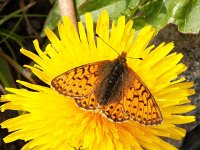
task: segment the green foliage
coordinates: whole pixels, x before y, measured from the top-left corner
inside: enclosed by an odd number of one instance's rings
[[[169,23],[173,23],[177,25],[178,26],[180,31],[186,33],[191,32],[195,33],[199,32],[200,26],[200,15],[199,17],[200,11],[200,0],[181,0],[183,1],[177,0],[168,0],[164,1],[162,0],[158,0],[156,1],[150,1],[146,3],[139,8],[142,14],[141,16],[135,18],[135,22],[136,22],[135,26],[141,26],[141,20],[143,24],[144,23],[147,23],[152,25],[159,30]]]
[[[11,72],[10,68],[8,64],[5,60],[0,57],[0,80],[5,87],[15,87],[15,82],[11,73]]]
[[[77,13],[77,18],[84,21],[84,14],[87,12],[91,12],[95,22],[97,19],[97,17],[102,10],[107,10],[111,19],[111,20],[115,20],[118,16],[122,15],[126,15],[127,20],[134,20],[134,28],[139,31],[144,25],[149,24],[155,27],[158,31],[169,23],[173,23],[177,25],[180,31],[186,33],[198,33],[200,28],[200,0],[142,0],[87,0],[75,0]],[[56,28],[58,22],[61,20],[59,12],[59,8],[58,3],[55,3],[49,15],[45,24],[45,28],[47,26],[52,29]]]
[[[28,16],[26,12],[36,3],[34,2],[30,2],[30,3],[25,6],[25,5],[16,10],[9,13],[10,14],[0,15],[0,94],[4,93],[6,92],[4,88],[5,87],[17,87],[16,83],[15,82],[16,79],[20,79],[21,77],[22,76],[32,83],[34,83],[34,81],[31,77],[29,72],[24,70],[24,69],[19,63],[16,54],[18,54],[20,47],[25,47],[23,43],[27,42],[24,37],[16,32],[19,28],[20,30],[23,19]],[[1,11],[3,7],[0,7]],[[5,11],[9,12],[9,10]],[[8,25],[9,27],[6,26]],[[35,36],[34,39],[36,38]]]

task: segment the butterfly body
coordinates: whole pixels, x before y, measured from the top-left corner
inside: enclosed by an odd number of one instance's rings
[[[104,106],[108,104],[108,103],[114,101],[112,100],[114,97],[116,101],[117,99],[115,98],[116,93],[120,92],[122,84],[123,79],[123,75],[127,65],[126,64],[126,59],[122,58],[123,59],[119,58],[122,56],[120,56],[112,62],[111,63],[113,64],[112,68],[110,68],[111,70],[107,76],[104,78],[108,78],[108,80],[104,80],[103,79],[102,84],[106,84],[101,86],[106,88],[105,89],[101,91],[105,92],[101,95],[103,96],[99,98],[99,104]]]
[[[123,53],[113,60],[105,60],[97,62],[86,64],[72,69],[56,77],[52,80],[51,84],[60,94],[74,98],[77,105],[88,110],[92,110],[99,109],[109,118],[115,122],[122,122],[131,119],[141,124],[148,125],[156,125],[162,123],[162,115],[158,106],[153,96],[147,87],[137,74],[128,66],[126,59],[126,53]]]

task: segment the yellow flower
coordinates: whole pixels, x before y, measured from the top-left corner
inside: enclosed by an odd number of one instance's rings
[[[185,135],[185,130],[175,125],[178,124],[183,124],[195,121],[194,116],[185,116],[181,115],[194,109],[195,107],[187,104],[191,101],[187,98],[194,93],[192,82],[183,82],[185,78],[178,78],[179,74],[186,70],[186,66],[179,62],[183,56],[182,54],[173,53],[169,54],[174,47],[173,43],[163,43],[156,47],[152,46],[146,47],[156,31],[151,26],[147,25],[134,38],[134,29],[132,29],[132,21],[125,23],[125,16],[120,16],[116,24],[114,21],[110,30],[109,25],[109,18],[107,12],[103,11],[99,17],[97,22],[96,31],[101,38],[120,53],[124,50],[128,50],[128,57],[137,58],[143,58],[143,60],[133,59],[127,59],[128,66],[132,68],[140,77],[144,82],[155,98],[162,113],[163,119],[162,124],[155,126],[148,126],[142,125],[131,120],[124,122],[116,123],[106,118],[98,111],[88,111],[81,108],[76,104],[73,98],[61,95],[55,89],[47,87],[36,85],[21,81],[16,81],[31,90],[23,89],[6,88],[12,94],[2,96],[1,101],[6,103],[0,107],[2,112],[9,109],[14,110],[18,110],[26,112],[19,116],[3,122],[1,126],[8,129],[11,133],[3,139],[6,142],[11,142],[20,139],[24,140],[28,143],[21,149],[25,150],[30,149],[47,149],[64,150],[73,149],[110,150],[120,150],[149,149],[153,150],[162,149],[177,149],[160,138],[165,137],[177,140],[182,139]],[[93,21],[90,13],[85,14],[86,30],[84,30],[84,26],[81,21],[78,24],[79,35],[75,28],[66,16],[58,26],[60,40],[51,30],[47,29],[45,31],[51,43],[42,51],[39,47],[38,41],[34,40],[34,45],[38,55],[22,48],[21,52],[36,62],[34,66],[25,65],[28,68],[43,81],[49,85],[54,78],[64,72],[81,65],[104,60],[112,60],[117,58],[117,54],[107,45],[103,41],[99,39],[95,43]]]

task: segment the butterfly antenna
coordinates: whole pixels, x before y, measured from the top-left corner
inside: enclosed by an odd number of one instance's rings
[[[136,59],[143,60],[143,58],[137,58],[129,57],[125,57],[127,58]]]
[[[112,49],[120,56],[120,55],[117,50],[116,50],[112,47],[104,40],[96,33],[95,32],[95,36],[102,40],[104,43]],[[143,58],[137,58],[129,57],[125,57],[127,58],[136,59],[143,60]]]
[[[117,50],[116,50],[112,47],[104,40],[96,33],[95,32],[95,36],[102,40],[105,44],[115,51],[118,55],[120,55]]]

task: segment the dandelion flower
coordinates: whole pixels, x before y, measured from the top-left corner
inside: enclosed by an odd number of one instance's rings
[[[179,140],[185,136],[185,130],[175,125],[180,124],[184,124],[192,122],[195,120],[194,116],[189,116],[181,115],[194,109],[195,107],[187,103],[191,103],[187,96],[194,95],[193,82],[184,82],[185,78],[178,77],[179,74],[185,71],[187,67],[179,61],[184,55],[175,53],[170,53],[174,47],[173,43],[163,43],[156,47],[147,45],[155,33],[155,29],[148,25],[141,29],[137,36],[134,36],[134,29],[132,29],[132,20],[125,24],[125,16],[120,16],[117,23],[113,22],[110,29],[109,24],[109,16],[105,10],[100,15],[98,19],[95,32],[92,18],[90,12],[85,15],[85,30],[82,22],[78,23],[78,34],[75,28],[67,17],[63,18],[63,23],[58,24],[59,38],[48,28],[45,31],[50,41],[43,52],[39,47],[39,43],[36,39],[33,43],[38,54],[37,55],[23,48],[20,51],[35,62],[34,66],[24,65],[29,69],[44,82],[50,86],[48,87],[32,84],[22,81],[16,81],[29,89],[24,89],[6,88],[12,94],[2,96],[1,101],[6,103],[1,106],[1,111],[9,110],[17,110],[26,112],[19,116],[5,121],[1,124],[2,128],[7,128],[11,133],[3,139],[6,143],[21,139],[27,142],[22,150],[33,149],[56,149],[63,150],[70,149],[113,150],[168,149],[177,149],[162,139],[164,137]],[[141,124],[131,119],[121,122],[115,122],[104,116],[100,110],[89,111],[78,106],[73,97],[63,95],[58,93],[51,85],[52,80],[59,75],[76,67],[86,64],[107,60],[115,60],[119,55],[107,45],[108,44],[120,54],[126,50],[127,52],[127,57],[136,58],[141,58],[144,60],[134,59],[127,59],[127,63],[130,68],[135,71],[145,84],[155,99],[162,114],[162,123],[157,125],[147,125]],[[105,42],[98,38],[95,40],[94,34],[97,33]]]

